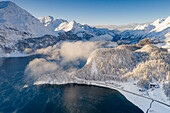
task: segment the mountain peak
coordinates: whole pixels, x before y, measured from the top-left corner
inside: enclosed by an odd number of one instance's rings
[[[74,31],[72,32],[77,33],[79,31],[85,31],[81,28],[81,24],[77,23],[77,22],[73,20],[70,22],[64,22],[60,24],[58,28],[55,29],[55,31],[59,31],[62,30],[66,32],[70,31]]]
[[[42,18],[45,20],[49,20],[50,21],[54,20],[54,17],[50,16],[46,16]]]
[[[74,20],[71,21],[71,23],[70,21],[68,25],[74,27],[78,25],[78,23]]]
[[[48,23],[49,25],[49,22],[51,22],[55,20],[54,17],[50,16],[46,16],[42,18],[37,18],[39,19],[41,23],[46,24]],[[48,25],[44,25],[47,26],[48,26]]]
[[[61,23],[66,22],[67,22],[67,20],[59,19],[55,19],[54,17],[50,16],[46,16],[42,18],[38,18],[41,23],[45,26],[52,30],[53,32]]]
[[[170,21],[170,16],[169,16],[164,20],[166,21]]]
[[[156,26],[157,25],[161,24],[165,19],[157,19],[157,20],[152,23],[152,24]]]
[[[78,23],[74,20],[73,19],[70,23],[74,24]]]

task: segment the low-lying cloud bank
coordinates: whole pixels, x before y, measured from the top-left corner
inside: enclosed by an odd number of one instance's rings
[[[76,42],[64,42],[61,46],[60,53],[61,51],[61,56],[63,57],[63,61],[61,62],[66,63],[71,61],[75,61],[79,59],[87,59],[91,52],[95,50],[97,47],[96,43],[92,42],[85,42],[80,41]]]
[[[116,46],[118,45],[113,42],[87,42],[79,41],[75,42],[69,42],[57,43],[56,45],[47,47],[47,48],[40,49],[35,52],[38,54],[43,54],[48,56],[45,58],[35,59],[29,63],[25,71],[25,74],[30,75],[35,77],[40,76],[46,74],[52,73],[63,70],[67,69],[67,71],[74,70],[75,68],[79,68],[83,66],[85,63],[86,60],[89,56],[95,49],[100,48],[106,46]],[[83,61],[84,63],[82,63]]]
[[[96,42],[88,42],[79,41],[75,42],[69,42],[57,43],[56,45],[47,47],[47,48],[40,49],[36,51],[36,53],[41,54],[49,55],[50,56],[46,59],[55,60],[59,60],[64,63],[66,63],[78,60],[79,59],[87,59],[92,52],[96,49],[99,48],[103,48],[105,46],[109,46],[107,47],[113,46],[111,47],[117,46],[117,44],[113,42],[103,42],[105,41],[98,42],[100,41]]]
[[[26,68],[25,70],[25,74],[27,74],[35,78],[37,78],[41,76],[42,75],[56,72],[58,70],[59,66],[54,62],[47,61],[46,59],[41,58],[39,59],[37,58],[32,61],[30,62],[29,63]]]

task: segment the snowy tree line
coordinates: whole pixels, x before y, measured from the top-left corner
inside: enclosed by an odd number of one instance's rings
[[[110,80],[120,80],[121,75],[127,73],[127,72],[132,70],[136,63],[136,59],[135,55],[132,51],[125,49],[121,49],[110,48],[106,49],[100,49],[95,51],[94,53],[94,57],[90,58],[91,60],[91,62],[83,67],[82,69],[77,72],[76,73],[75,75],[80,78],[84,78],[87,80],[103,80],[101,81]],[[95,69],[97,70],[97,73],[93,73],[94,68]],[[95,63],[96,65],[93,64]]]
[[[104,81],[109,80],[114,80],[122,82],[126,82],[130,78],[134,78],[132,79],[139,82],[137,83],[138,87],[141,87],[147,89],[149,88],[149,83],[154,82],[152,81],[165,82],[170,81],[170,55],[167,51],[161,50],[161,49],[150,44],[146,45],[141,48],[134,51],[128,50],[130,49],[114,48],[109,48],[99,49],[93,52],[89,58],[89,62],[83,68],[79,70],[75,73],[75,76],[81,79],[90,80]],[[170,88],[165,86],[167,88],[168,92]]]

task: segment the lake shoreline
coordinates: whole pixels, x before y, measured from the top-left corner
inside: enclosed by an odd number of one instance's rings
[[[147,109],[151,109],[152,112],[152,106],[149,105],[152,103],[153,99],[152,99],[148,97],[142,97],[142,95],[139,95],[129,91],[124,90],[118,87],[112,86],[114,85],[108,84],[106,86],[105,82],[91,81],[93,82],[87,81],[89,82],[85,81],[81,82],[79,81],[75,81],[77,82],[59,83],[60,84],[53,83],[55,84],[47,83],[36,83],[35,81],[34,85],[38,86],[41,85],[63,85],[70,84],[85,85],[89,86],[102,87],[104,88],[113,89],[121,93],[125,98],[136,106],[140,109],[145,113],[149,110]],[[166,109],[167,111],[170,110],[170,107],[163,105],[162,104],[162,108],[154,110],[157,111],[161,111],[162,109]],[[156,102],[154,103],[161,104],[157,102]]]

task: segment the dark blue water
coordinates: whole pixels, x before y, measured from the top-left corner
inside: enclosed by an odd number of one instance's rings
[[[93,86],[79,85],[74,84],[62,85],[50,85],[34,86],[32,85],[33,81],[28,77],[24,73],[25,68],[28,63],[32,60],[38,56],[29,56],[31,57],[11,58],[3,58],[3,65],[0,66],[0,113],[10,113],[14,112],[21,113],[142,113],[142,111],[137,107],[130,102],[121,94],[118,91],[110,89]],[[22,88],[26,83],[30,86],[25,89]]]

